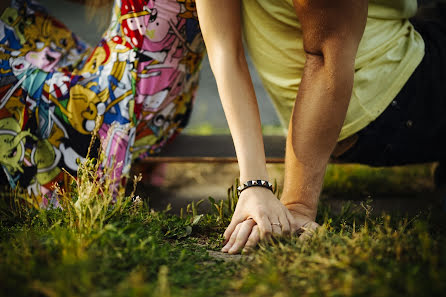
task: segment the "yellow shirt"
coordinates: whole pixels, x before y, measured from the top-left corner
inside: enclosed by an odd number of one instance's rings
[[[421,61],[424,55],[424,41],[418,32],[414,28],[408,19],[416,14],[417,8],[417,0],[370,0],[366,28],[358,49],[355,66],[354,88],[344,124],[338,140],[344,139],[362,129],[379,116],[397,95]],[[294,103],[301,80],[305,59],[305,54],[303,48],[301,26],[293,8],[292,0],[243,0],[242,10],[244,33],[249,52],[267,91],[271,97],[281,120],[286,128],[289,121]]]

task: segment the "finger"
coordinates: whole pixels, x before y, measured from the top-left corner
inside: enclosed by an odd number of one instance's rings
[[[235,241],[237,237],[237,235],[241,227],[242,223],[239,223],[236,227],[234,231],[232,233],[230,237],[227,241],[227,242],[224,246],[221,251],[224,252],[226,252],[231,248]]]
[[[281,225],[281,230],[283,235],[289,235],[291,230],[290,223],[286,215],[287,209],[283,214],[283,215],[278,218]]]
[[[259,230],[258,225],[255,225],[252,229],[251,234],[250,234],[248,239],[242,252],[245,253],[249,253],[252,249],[256,247],[260,240],[260,234]]]
[[[239,224],[244,221],[243,219],[233,216],[233,217],[230,223],[226,229],[224,233],[225,241],[223,244],[226,244],[234,231],[238,225]]]
[[[236,240],[231,248],[229,249],[228,253],[231,254],[235,254],[237,253],[243,248],[247,241],[253,228],[256,224],[253,220],[247,220],[249,221],[244,221],[238,232]]]
[[[265,216],[261,216],[263,217],[255,218],[254,219],[258,226],[259,231],[260,235],[260,239],[263,240],[269,239],[271,237],[272,229],[271,223],[267,217]]]
[[[320,227],[320,225],[315,222],[311,222],[311,221],[303,225],[301,228],[303,231],[303,233],[299,236],[299,240],[305,241],[306,240],[310,239],[313,235],[315,233],[316,229]]]
[[[293,235],[297,233],[299,229],[299,226],[298,226],[296,221],[291,213],[289,211],[285,213],[290,224],[290,231],[291,235]]]
[[[222,249],[221,251],[223,252],[227,252],[232,246],[235,240],[236,240],[237,234],[241,226],[241,223],[237,225],[234,231],[234,233],[233,231],[229,240],[226,244]]]
[[[280,226],[276,225],[272,225],[272,235],[276,237],[279,236],[283,235],[282,234],[282,231]]]
[[[306,229],[306,227],[304,227],[312,221],[310,220],[306,220],[303,224],[301,223],[297,223],[297,226],[299,226],[296,232],[296,234],[300,236],[301,235],[303,234]]]
[[[275,236],[281,236],[282,234],[282,232],[281,223],[280,223],[278,218],[277,217],[273,219],[270,219],[272,228],[272,235]]]

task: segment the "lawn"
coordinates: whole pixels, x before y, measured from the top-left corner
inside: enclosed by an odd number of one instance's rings
[[[323,202],[317,220],[323,225],[309,240],[301,240],[297,237],[267,241],[249,255],[225,256],[217,252],[221,246],[221,236],[238,199],[232,188],[228,190],[228,199],[220,201],[211,200],[203,202],[211,204],[212,212],[203,214],[196,202],[192,203],[177,216],[170,214],[169,209],[154,211],[145,200],[121,193],[112,205],[113,195],[106,190],[110,185],[100,183],[95,176],[93,162],[83,166],[77,181],[73,180],[71,191],[61,194],[64,209],[41,210],[34,207],[21,192],[12,193],[1,199],[0,242],[0,296],[250,296],[444,296],[446,291],[446,239],[443,215],[439,216],[424,212],[409,216],[374,213],[369,202],[353,203],[345,202],[336,214]],[[353,193],[352,179],[346,178],[346,173],[356,181],[368,177],[363,168],[355,170],[348,167],[330,168],[327,174],[325,195],[333,195],[338,190],[346,189],[346,193]],[[398,178],[425,181],[426,171],[418,168],[408,172],[385,171],[374,177],[375,171],[369,171],[370,180],[378,186],[391,182],[398,183]],[[366,191],[361,181],[360,192]],[[385,176],[397,176],[392,180]]]

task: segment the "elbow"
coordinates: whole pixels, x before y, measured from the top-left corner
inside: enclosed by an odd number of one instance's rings
[[[242,64],[246,63],[246,60],[243,46],[240,42],[240,45],[236,45],[230,46],[226,45],[222,46],[216,46],[207,49],[207,51],[211,67],[214,72],[218,69],[226,66],[231,67],[236,67],[235,69],[239,68]]]
[[[323,68],[325,64],[325,58],[324,54],[320,51],[311,52],[306,50],[305,49],[306,67],[317,68]]]
[[[307,88],[319,88],[319,90],[325,90],[335,95],[327,97],[343,105],[348,104],[353,86],[355,69],[354,71],[354,59],[345,58],[345,55],[336,55],[320,53],[310,53],[306,52],[306,62],[304,70],[304,75],[311,83],[306,85]]]
[[[338,80],[341,79],[345,79],[352,80],[354,75],[355,61],[355,54],[351,54],[346,51],[321,50],[317,51],[305,51],[306,59],[306,63],[305,67],[312,69],[315,71],[321,70],[326,73]]]
[[[316,66],[339,71],[342,70],[354,72],[355,60],[359,43],[352,39],[330,39],[319,43],[317,46],[310,47],[304,46],[304,49],[307,63]]]

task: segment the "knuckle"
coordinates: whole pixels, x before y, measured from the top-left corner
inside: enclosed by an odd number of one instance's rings
[[[296,222],[292,222],[290,225],[291,229],[293,232],[298,230],[299,229],[300,229],[299,223],[298,225]]]
[[[232,248],[237,249],[239,248],[242,242],[241,242],[240,238],[236,238],[238,239],[235,239],[233,244],[232,247]]]
[[[290,227],[288,226],[283,226],[282,228],[282,232],[285,233],[290,233]]]
[[[268,229],[264,229],[266,230],[263,230],[262,234],[264,235],[262,236],[270,236],[272,232],[272,231]]]
[[[264,217],[265,215],[265,211],[262,209],[258,209],[257,212],[257,216],[260,217]]]
[[[253,240],[251,240],[247,242],[245,246],[246,247],[255,247],[257,245],[257,241]]]

